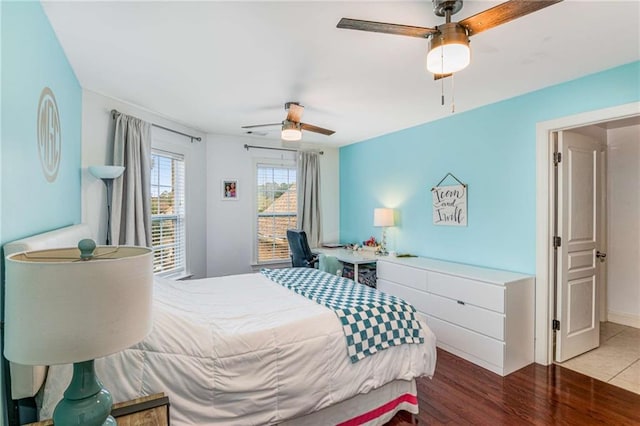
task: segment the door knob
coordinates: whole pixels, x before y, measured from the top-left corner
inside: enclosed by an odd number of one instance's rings
[[[596,252],[596,257],[602,262],[604,262],[606,258],[607,254],[599,251]]]

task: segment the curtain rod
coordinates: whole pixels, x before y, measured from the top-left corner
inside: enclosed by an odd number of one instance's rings
[[[295,149],[279,148],[275,147],[257,146],[245,144],[244,147],[247,151],[251,148],[261,149],[272,150],[286,151],[295,152],[299,152],[299,151]],[[323,151],[318,151],[317,153],[321,155],[325,154],[324,153]]]
[[[190,138],[192,143],[193,143],[194,139],[200,142],[203,138],[191,135],[172,129],[153,123],[151,123],[152,126],[158,128],[178,134]],[[117,114],[124,114],[114,109],[112,111],[111,109],[112,118],[115,119]]]

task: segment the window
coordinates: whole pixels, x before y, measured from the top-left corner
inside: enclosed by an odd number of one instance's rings
[[[257,249],[257,263],[263,263],[283,261],[289,259],[289,249],[286,234],[286,229],[297,228],[297,203],[296,170],[295,166],[257,164],[257,239],[256,243]]]
[[[154,273],[166,275],[177,275],[186,272],[185,261],[186,257],[185,252],[185,169],[184,156],[176,154],[155,150],[152,153],[151,190],[152,247],[154,251]]]

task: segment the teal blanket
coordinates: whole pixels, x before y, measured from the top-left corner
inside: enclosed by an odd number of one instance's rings
[[[310,268],[288,268],[286,269],[262,269],[261,273],[273,281],[334,311],[340,320],[346,339],[348,355],[353,363],[384,349],[401,344],[424,343],[419,322],[415,319],[415,308],[401,299],[381,292],[348,279]]]

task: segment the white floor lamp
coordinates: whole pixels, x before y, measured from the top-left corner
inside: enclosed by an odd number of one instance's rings
[[[125,166],[102,165],[104,166],[90,166],[89,171],[93,176],[102,180],[106,186],[107,196],[107,222],[106,245],[111,245],[110,236],[111,231],[110,228],[110,221],[112,194],[112,184],[113,180],[121,176],[125,170]]]

